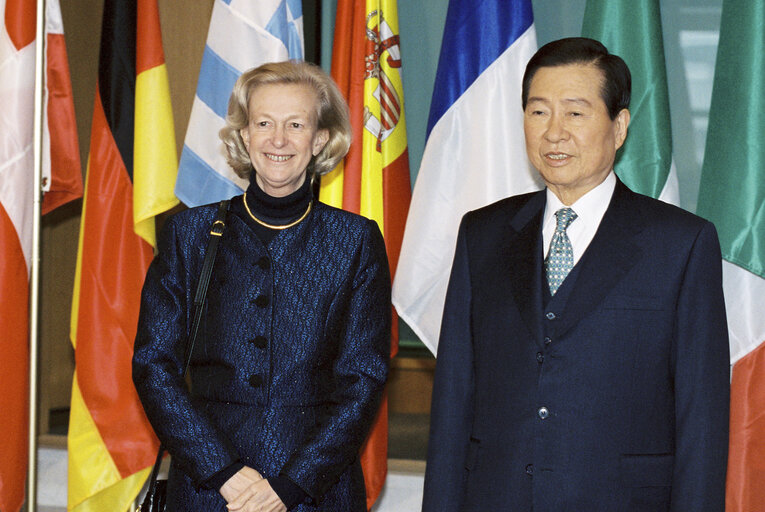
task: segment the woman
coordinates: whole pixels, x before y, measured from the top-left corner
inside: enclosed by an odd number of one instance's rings
[[[375,222],[316,202],[312,196],[312,178],[330,171],[346,154],[351,139],[347,107],[333,81],[316,66],[299,62],[270,63],[242,74],[230,98],[226,127],[221,132],[232,168],[251,183],[245,194],[232,199],[207,295],[205,311],[189,367],[190,391],[181,376],[196,284],[217,205],[189,209],[167,220],[157,255],[148,272],[144,287],[133,361],[133,378],[149,420],[172,458],[168,484],[168,511],[240,510],[245,511],[365,511],[365,492],[358,454],[379,405],[389,363],[390,313],[390,278],[382,236]]]

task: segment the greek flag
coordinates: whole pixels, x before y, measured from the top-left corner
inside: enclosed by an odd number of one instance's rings
[[[180,161],[175,193],[182,202],[191,207],[226,199],[238,194],[247,187],[248,183],[235,175],[226,162],[223,145],[218,136],[219,130],[224,127],[229,97],[237,78],[245,71],[267,62],[304,58],[303,22],[301,0],[215,0],[195,97]]]

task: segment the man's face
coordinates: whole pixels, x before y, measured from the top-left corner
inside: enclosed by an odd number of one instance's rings
[[[601,96],[602,72],[591,64],[573,64],[555,67],[542,67],[535,74],[530,84],[527,104],[524,114],[524,126],[527,155],[549,188],[565,204],[570,205],[604,180],[613,167],[616,151],[624,142],[629,122],[629,110],[623,109],[613,121],[609,117],[606,105]]]

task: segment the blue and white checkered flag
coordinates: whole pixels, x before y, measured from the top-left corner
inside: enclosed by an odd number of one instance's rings
[[[304,58],[303,22],[301,0],[215,0],[196,92],[179,166],[179,171],[175,191],[176,196],[188,206],[196,206],[229,198],[240,193],[249,184],[237,176],[226,162],[223,145],[218,136],[219,130],[224,127],[229,96],[236,80],[242,72],[267,62]]]

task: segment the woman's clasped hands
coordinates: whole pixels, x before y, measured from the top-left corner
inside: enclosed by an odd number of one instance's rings
[[[271,487],[267,479],[263,478],[259,472],[252,468],[245,466],[231,477],[220,489],[220,493],[228,503],[227,507],[230,511],[251,512],[286,512],[287,508]]]

